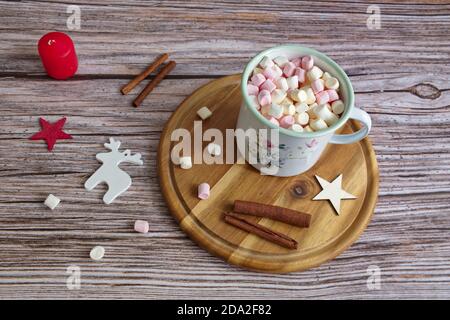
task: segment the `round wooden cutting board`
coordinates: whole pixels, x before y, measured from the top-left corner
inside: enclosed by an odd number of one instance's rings
[[[232,75],[212,81],[196,91],[181,104],[168,121],[161,136],[158,159],[161,188],[169,209],[182,228],[194,241],[207,250],[233,264],[255,270],[269,272],[289,272],[308,269],[319,265],[335,257],[351,245],[365,229],[370,220],[375,207],[378,193],[378,168],[374,152],[369,139],[349,145],[329,145],[317,164],[307,172],[298,176],[283,178],[262,175],[248,164],[194,164],[190,170],[184,170],[170,161],[170,151],[179,141],[171,142],[171,133],[178,128],[184,128],[190,131],[193,139],[193,125],[195,120],[199,120],[196,111],[206,105],[214,114],[202,123],[203,132],[209,128],[219,128],[225,134],[225,129],[234,129],[241,103],[240,82],[240,75]],[[233,205],[235,199],[252,201],[281,206],[306,212],[312,215],[310,228],[300,228],[264,218],[251,217],[253,221],[277,231],[288,235],[298,241],[298,249],[292,250],[284,248],[241,230],[224,222],[222,212],[232,211]],[[343,173],[343,189],[356,196],[355,200],[341,200],[341,214],[338,216],[328,201],[314,201],[310,200],[322,190],[316,180],[315,175],[330,181]],[[198,200],[197,195],[197,186],[205,181],[211,185],[211,194],[208,200]],[[341,133],[349,133],[360,128],[356,122],[348,121]],[[203,142],[204,147],[209,143]]]

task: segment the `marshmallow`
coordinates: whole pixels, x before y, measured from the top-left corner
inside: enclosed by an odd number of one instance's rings
[[[313,110],[313,111],[317,116],[319,118],[325,121],[325,123],[329,126],[330,126],[336,122],[337,122],[339,118],[332,112],[328,109],[327,105],[317,105]]]
[[[311,129],[315,130],[313,131],[323,130],[321,129],[326,129],[328,127],[325,121],[319,118],[320,119],[318,119],[311,121],[309,125]]]
[[[289,64],[289,61],[286,56],[280,56],[276,57],[273,61],[277,65],[280,67],[284,67],[288,62]]]
[[[262,74],[263,70],[262,68],[256,67],[255,68],[253,71],[252,75],[261,74]]]
[[[276,85],[269,79],[267,79],[261,86],[261,90],[266,90],[270,92],[271,92],[276,89]]]
[[[256,86],[258,87],[262,85],[266,80],[265,76],[261,73],[260,73],[253,75],[251,79],[251,83]]]
[[[136,232],[143,233],[148,233],[149,229],[149,223],[147,221],[141,220],[136,220],[134,225],[134,229]]]
[[[323,71],[319,68],[317,66],[313,66],[307,73],[307,75],[308,79],[312,82],[313,81],[321,78],[323,74]]]
[[[329,78],[333,77],[329,74],[331,73],[325,72],[324,73],[322,76],[322,79],[325,81]]]
[[[302,89],[295,89],[290,92],[290,98],[294,100],[294,101],[301,102],[306,102],[307,98],[307,93]]]
[[[266,116],[266,119],[270,120],[269,121],[277,126],[279,126],[279,124],[278,120],[271,116]]]
[[[247,84],[247,93],[250,95],[257,95],[259,93],[259,89],[258,86],[256,86],[252,84]]]
[[[250,96],[249,95],[250,105],[252,106],[258,110],[260,109],[260,105],[258,99],[258,97],[254,95]]]
[[[207,150],[210,155],[215,156],[220,156],[221,154],[221,146],[217,144],[213,143],[209,143],[207,146]]]
[[[290,105],[282,105],[283,110],[283,114],[286,115],[291,115],[291,116],[295,114],[296,110],[295,106],[292,104],[288,104]]]
[[[90,252],[90,258],[95,261],[99,261],[100,260],[104,257],[105,251],[105,249],[101,246],[95,246]]]
[[[296,122],[300,124],[301,125],[307,125],[309,121],[309,114],[305,112],[301,113],[296,114],[296,119],[295,117]]]
[[[311,82],[311,87],[313,91],[315,94],[320,92],[324,90],[324,81],[321,79],[317,79]]]
[[[268,113],[268,115],[273,117],[277,119],[281,118],[283,114],[283,108],[280,106],[274,103],[272,103]]]
[[[283,74],[287,77],[291,77],[294,73],[296,70],[296,66],[291,62],[289,62],[285,64],[283,68]]]
[[[180,162],[180,167],[183,169],[188,169],[192,168],[192,161],[191,157],[187,156],[182,156],[184,157],[180,157],[179,164]]]
[[[204,106],[197,111],[197,115],[203,120],[207,119],[208,118],[212,115],[212,112],[205,106]]]
[[[261,107],[260,111],[262,115],[267,116],[268,116],[269,110],[270,112],[271,105],[269,104],[267,105],[265,105]]]
[[[267,90],[261,90],[258,95],[258,100],[260,105],[262,106],[269,105],[271,102],[271,95],[269,91]]]
[[[276,85],[278,89],[280,89],[284,91],[287,91],[289,88],[286,78],[280,77],[282,78],[277,79],[275,82]]]
[[[299,103],[295,104],[296,111],[297,113],[301,113],[306,112],[309,108],[308,104],[307,104],[304,102],[297,102]]]
[[[292,130],[296,132],[303,132],[304,130],[302,126],[298,124],[294,123],[290,128]]]
[[[288,128],[292,126],[295,122],[295,120],[293,116],[291,115],[286,115],[280,119],[280,126],[284,128]]]
[[[274,66],[269,67],[265,69],[264,68],[263,75],[267,78],[265,79],[269,79],[273,80],[279,78],[279,77],[278,73],[277,68],[279,69],[276,65],[272,65]]]
[[[60,199],[53,195],[54,194],[49,194],[46,199],[44,203],[46,206],[52,210],[56,208],[60,202]]]
[[[329,96],[327,91],[324,91],[320,92],[315,95],[316,99],[316,102],[320,105],[325,104],[329,102]]]
[[[331,103],[333,113],[337,114],[338,115],[342,114],[344,112],[345,106],[342,100],[337,100],[333,102],[332,101],[332,105]]]
[[[314,65],[314,60],[312,56],[308,55],[306,56],[304,56],[301,61],[301,67],[305,70],[310,70]]]
[[[287,81],[287,82],[289,89],[297,89],[299,84],[298,79],[298,77],[294,75],[295,76],[290,77],[286,79]]]
[[[304,83],[305,82],[305,78],[306,72],[304,69],[300,68],[296,68],[294,74],[295,75],[297,76],[300,83]]]
[[[312,132],[315,130],[311,130],[313,129],[308,125],[309,126],[306,126],[303,128],[305,132]]]
[[[339,82],[336,78],[332,77],[331,77],[324,79],[324,83],[326,88],[328,89],[337,90],[339,87]]]
[[[259,65],[264,69],[265,69],[274,65],[274,63],[268,56],[264,56]]]
[[[287,97],[279,104],[283,106],[294,104],[294,103],[290,98]]]
[[[275,70],[276,74],[275,80],[276,79],[282,76],[283,75],[283,71],[278,65],[274,65],[273,68]]]
[[[301,65],[301,59],[302,61],[301,57],[297,57],[299,58],[296,58],[291,61],[296,67],[300,67]]]
[[[280,89],[275,89],[272,93],[271,95],[272,101],[276,103],[280,103],[285,99],[287,95],[286,92]]]
[[[199,199],[204,200],[208,199],[210,194],[210,187],[208,183],[201,183],[198,187],[198,197]]]
[[[316,97],[312,88],[308,87],[307,89],[303,88],[304,91],[305,89],[307,96],[306,103],[309,105],[315,103],[316,101]]]
[[[339,99],[339,97],[338,93],[334,90],[326,90],[326,91],[328,94],[329,98],[329,102],[331,102],[335,101]]]

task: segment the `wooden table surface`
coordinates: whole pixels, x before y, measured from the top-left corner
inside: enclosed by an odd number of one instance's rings
[[[381,29],[368,29],[368,3],[352,1],[214,1],[70,1],[81,8],[81,29],[70,31],[66,26],[68,2],[47,1],[0,1],[0,298],[338,298],[450,298],[450,5],[448,1],[402,3],[394,1],[377,1],[381,14]],[[194,90],[214,78],[240,72],[251,57],[263,49],[282,43],[297,43],[323,51],[341,64],[350,77],[356,92],[356,103],[372,115],[373,127],[370,137],[377,155],[380,172],[379,201],[372,221],[360,239],[336,259],[307,272],[278,275],[250,272],[230,265],[202,250],[183,233],[168,212],[160,191],[156,169],[157,149],[162,128],[179,103]],[[132,187],[111,205],[104,205],[101,200],[105,187],[98,187],[92,193],[84,190],[84,181],[99,165],[94,154],[104,151],[103,144],[111,136],[121,140],[125,147],[143,154],[144,166],[124,165],[133,178]],[[77,76],[67,81],[53,81],[44,74],[35,45],[44,33],[55,30],[66,32],[74,39],[80,64]],[[139,90],[128,96],[119,94],[119,88],[143,69],[161,52],[168,52],[178,64],[171,76],[162,82],[138,110],[129,105]],[[67,115],[66,129],[75,139],[58,142],[53,152],[47,152],[44,141],[29,141],[28,137],[39,130],[38,116],[53,120]],[[81,271],[81,289],[69,290],[66,285],[68,266],[78,266]],[[131,228],[136,218],[150,221],[151,230],[147,235],[135,234]],[[89,260],[89,251],[95,244],[106,247],[105,259],[97,263]],[[366,283],[374,265],[380,269],[380,289],[371,289]],[[63,202],[53,212],[42,204],[49,192],[59,196]]]

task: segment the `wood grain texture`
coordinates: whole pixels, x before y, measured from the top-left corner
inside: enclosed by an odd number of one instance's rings
[[[204,2],[109,1],[79,2],[82,12],[82,30],[69,32],[74,38],[80,60],[80,71],[74,79],[63,82],[52,81],[44,76],[36,51],[36,41],[46,32],[52,30],[66,31],[66,3],[47,1],[0,2],[0,298],[222,298],[450,298],[450,63],[450,5],[445,1],[403,3],[378,0],[382,13],[382,29],[368,31],[366,24],[368,3],[352,1],[328,2],[294,2],[298,5],[292,14],[292,2],[253,1]],[[185,236],[168,212],[162,197],[156,172],[156,152],[162,127],[180,102],[212,77],[240,72],[249,58],[264,48],[285,42],[301,43],[325,52],[343,66],[350,76],[356,92],[356,103],[371,114],[374,125],[370,135],[380,168],[380,197],[373,219],[359,240],[335,260],[311,271],[283,275],[269,275],[247,271],[230,266],[201,249]],[[98,166],[95,156],[109,136],[118,137],[130,150],[143,153],[144,167],[125,166],[134,179],[131,188],[110,207],[101,202],[102,188],[86,193],[81,185]],[[178,64],[173,76],[161,83],[137,111],[130,106],[134,95],[122,96],[118,90],[165,50]],[[52,153],[47,153],[44,144],[26,139],[38,129],[39,115],[54,120],[64,115],[68,116],[67,131],[74,136],[73,141],[58,143]],[[66,289],[66,268],[70,265],[80,266],[82,273],[81,290]],[[381,267],[381,290],[369,290],[366,285],[370,264]],[[133,221],[138,218],[148,219],[152,230],[147,236],[131,233]],[[106,257],[100,264],[88,260],[89,249],[98,244],[106,246]],[[51,212],[41,204],[50,191],[63,198],[60,207]]]
[[[252,270],[279,273],[306,270],[319,265],[334,258],[350,246],[364,230],[371,219],[378,195],[378,168],[373,149],[368,139],[349,145],[329,145],[314,169],[293,177],[275,177],[262,175],[248,164],[195,164],[196,152],[203,152],[194,146],[194,121],[199,119],[195,111],[206,105],[214,113],[212,117],[202,122],[203,131],[212,128],[219,129],[225,139],[227,129],[234,130],[242,101],[240,90],[241,75],[231,75],[213,81],[198,89],[179,106],[165,126],[158,152],[158,169],[162,191],[171,212],[185,232],[202,247],[229,262]],[[300,228],[270,219],[251,217],[250,221],[285,235],[298,242],[298,248],[294,250],[286,249],[231,226],[223,220],[223,213],[232,211],[234,200],[253,201],[292,209],[311,214],[311,225],[307,228]],[[310,201],[321,189],[315,180],[315,174],[331,181],[341,172],[345,176],[343,188],[357,195],[357,199],[342,202],[342,215],[338,216],[327,201]],[[184,170],[172,163],[170,156],[172,150],[180,141],[171,142],[172,133],[181,127],[191,132],[192,156],[195,165],[189,170]],[[196,189],[199,184],[205,182],[210,183],[211,193],[209,199],[200,201],[197,196]],[[214,141],[223,146],[222,163],[228,158],[235,158],[237,151],[233,150],[233,157],[229,155],[224,141]],[[361,128],[354,123],[348,123],[342,133],[351,133]],[[301,188],[300,192],[295,193],[295,188]]]

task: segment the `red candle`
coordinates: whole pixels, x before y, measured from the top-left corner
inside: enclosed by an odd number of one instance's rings
[[[42,37],[39,41],[38,46],[38,50],[44,67],[48,75],[53,78],[61,80],[66,79],[74,75],[78,67],[78,62],[73,42],[69,36],[60,32],[50,32]]]

